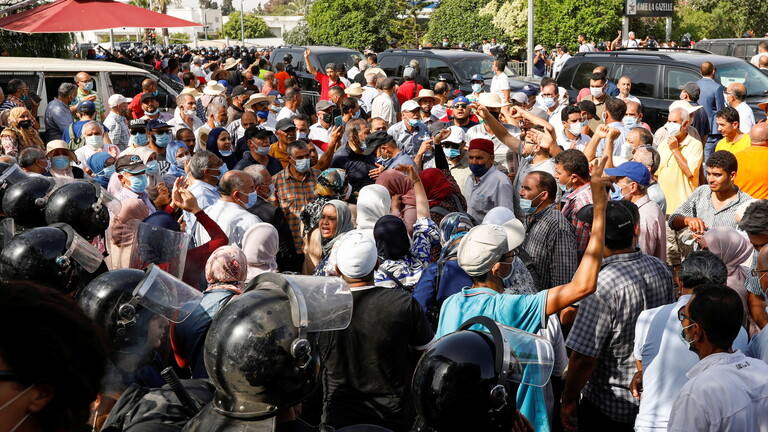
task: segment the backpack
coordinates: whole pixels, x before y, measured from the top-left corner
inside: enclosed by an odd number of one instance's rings
[[[79,149],[85,145],[85,137],[83,136],[76,137],[74,131],[74,122],[68,126],[68,131],[70,140],[68,143],[69,149],[73,151]]]
[[[447,209],[441,206],[434,206],[430,208],[430,212],[437,213],[443,217],[450,213]],[[463,212],[467,211],[463,207],[460,200],[454,192],[451,197],[455,204],[457,208],[456,212]]]

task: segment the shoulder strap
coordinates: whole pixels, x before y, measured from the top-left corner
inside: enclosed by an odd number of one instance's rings
[[[389,271],[382,267],[378,269],[383,272],[388,277],[397,285],[399,289],[406,291],[407,291],[405,285]]]
[[[466,211],[463,206],[460,199],[455,192],[451,196],[459,212],[464,212]]]
[[[447,216],[445,215],[449,214],[448,210],[441,206],[434,206],[430,208],[430,212],[433,212],[438,214],[442,216]]]

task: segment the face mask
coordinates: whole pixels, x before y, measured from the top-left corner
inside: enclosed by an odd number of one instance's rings
[[[56,156],[51,159],[51,163],[53,167],[53,168],[61,170],[66,169],[70,164],[70,160],[68,156]]]
[[[228,168],[226,164],[222,164],[218,169],[219,170],[219,174],[214,176],[217,180],[221,180],[222,176],[228,171]]]
[[[359,110],[355,112],[352,117],[354,119],[356,119],[360,117],[360,110]]]
[[[182,157],[178,157],[176,158],[176,162],[177,166],[181,167],[181,168],[185,167],[185,166],[189,159],[189,156],[184,156]]]
[[[390,161],[391,159],[392,158],[377,157],[376,159],[376,163],[379,164],[384,165]]]
[[[681,125],[678,124],[673,122],[669,122],[667,123],[666,123],[665,127],[670,135],[671,136],[676,136],[680,133],[681,129]]]
[[[689,350],[693,351],[693,346],[694,340],[690,339],[692,340],[687,339],[684,333],[685,330],[696,324],[694,323],[693,323],[689,325],[681,328],[679,335],[682,341],[687,344]]]
[[[534,214],[538,207],[538,205],[534,207],[532,203],[534,201],[540,196],[544,192],[542,192],[535,197],[531,200],[520,198],[520,206],[522,211],[527,214]]]
[[[128,187],[132,191],[138,194],[140,194],[145,191],[149,181],[146,174],[139,175],[128,177],[130,184]]]
[[[598,98],[602,97],[604,94],[603,88],[601,87],[598,88],[590,87],[590,92],[593,97]]]
[[[155,143],[158,147],[163,148],[167,147],[171,140],[171,136],[170,134],[166,132],[167,133],[163,133],[156,135],[155,134],[154,140],[155,138]]]
[[[146,146],[148,143],[148,139],[147,134],[143,133],[138,133],[140,134],[132,135],[132,138],[135,145],[140,146]]]
[[[442,42],[442,46],[444,47],[448,47],[449,45],[449,43],[447,42]]]
[[[471,86],[474,93],[479,93],[483,91],[483,84],[472,84]]]
[[[637,127],[638,119],[639,118],[626,116],[624,117],[623,117],[622,121],[625,127],[630,130],[636,127]]]
[[[275,185],[274,184],[270,184],[269,187],[269,195],[267,196],[273,196],[274,194],[275,189]]]
[[[549,109],[555,106],[556,104],[555,99],[551,97],[543,97],[542,100],[544,106]]]
[[[259,196],[257,191],[251,192],[253,193],[248,194],[248,200],[246,206],[246,208],[250,208],[254,206],[257,203]]]
[[[158,173],[159,171],[158,161],[152,161],[145,164],[146,168],[146,174],[149,175],[154,175]]]
[[[85,83],[84,82],[83,89],[86,91],[91,91],[93,88],[93,81],[90,81]]]
[[[410,119],[408,120],[408,124],[413,127],[415,127],[419,125],[420,121],[421,120],[417,119],[413,118],[415,119]]]
[[[1,406],[0,407],[0,412],[9,406],[25,394],[32,388],[37,384],[32,384],[24,390],[14,397]],[[18,429],[19,426],[25,422],[27,418],[32,414],[29,413],[21,419],[16,425],[9,430],[9,432],[13,432]]]
[[[184,112],[188,117],[192,117],[196,116],[196,110],[192,109],[188,110],[185,110]]]
[[[100,150],[103,146],[103,136],[94,135],[93,136],[89,136],[85,137],[85,140],[86,144],[95,150]]]
[[[303,139],[308,137],[308,134],[306,133],[298,133],[297,135],[297,139]]]
[[[257,111],[256,114],[259,119],[267,119],[269,114],[269,112],[267,111]],[[330,122],[331,121],[327,122],[330,123]]]
[[[506,289],[506,287],[511,287],[512,285],[512,277],[514,272],[512,267],[508,275],[502,278],[503,285]],[[504,263],[507,265],[512,266],[512,263]]]
[[[622,194],[622,189],[624,189],[617,184],[615,183],[614,182],[613,187],[611,194],[611,199],[616,201],[624,199],[626,196],[630,195],[630,193],[624,194]]]
[[[483,164],[469,164],[470,171],[478,178],[483,176],[489,169]]]
[[[310,168],[310,163],[311,163],[310,159],[303,159],[299,160],[295,160],[295,168],[298,172],[303,173],[307,172]]]
[[[152,94],[155,96],[158,96],[159,92],[157,89],[156,92],[155,90]]]
[[[323,122],[329,124],[332,122],[333,118],[332,119],[332,114],[328,113],[324,113],[326,114],[323,114],[322,119]]]
[[[230,150],[220,150],[220,153],[222,157],[228,157],[232,155],[234,153]]]
[[[153,116],[158,114],[160,110],[158,109],[160,108],[157,108],[153,111],[145,111],[145,114],[148,116]]]
[[[237,128],[237,134],[239,137],[243,137],[245,133],[246,130],[242,125]]]
[[[116,169],[115,165],[111,165],[109,166],[104,168],[102,172],[101,171],[101,175],[107,178],[109,178],[115,173]]]
[[[30,128],[32,125],[32,121],[30,120],[24,120],[18,122],[19,127],[26,129],[26,128]]]
[[[558,183],[558,186],[562,192],[567,192],[569,189],[570,179],[565,185]]]
[[[268,155],[271,148],[270,146],[263,146],[265,147],[258,146],[256,150],[257,154],[262,155]]]
[[[223,126],[223,122],[218,121],[214,121],[214,128],[222,128]]]
[[[450,159],[454,159],[460,156],[460,150],[451,148],[443,148],[444,153],[446,157]]]
[[[570,133],[578,137],[579,137],[581,133],[582,127],[581,123],[574,123],[569,125],[569,129]]]

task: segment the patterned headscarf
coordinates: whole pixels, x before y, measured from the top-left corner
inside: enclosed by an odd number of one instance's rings
[[[439,260],[443,260],[457,256],[456,255],[461,238],[474,226],[474,224],[468,214],[460,212],[453,212],[445,216],[441,221],[439,226],[440,236],[440,240],[443,247]]]
[[[208,259],[205,266],[205,276],[210,288],[211,286],[230,285],[235,287],[241,289],[247,277],[247,259],[243,251],[235,246],[221,246],[214,251]]]
[[[16,107],[9,110],[8,121],[8,126],[2,133],[2,135],[13,136],[17,139],[17,145],[16,154],[10,154],[13,156],[17,156],[25,148],[32,146],[36,146],[42,148],[46,148],[38,132],[34,127],[24,128],[19,127],[19,118],[26,113],[32,115],[27,108],[21,107]]]
[[[331,200],[342,200],[346,195],[348,185],[348,181],[346,175],[346,171],[342,169],[331,168],[325,170],[318,176],[315,188],[316,199],[305,206],[300,215],[301,220],[303,224],[303,235],[307,235],[312,230],[317,227],[323,207]]]

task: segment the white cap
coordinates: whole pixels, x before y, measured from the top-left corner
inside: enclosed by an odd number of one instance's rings
[[[688,102],[683,100],[675,100],[669,107],[669,111],[679,108],[683,108],[687,111],[689,115],[693,113],[699,109],[703,108],[701,105],[693,106]]]
[[[509,105],[509,103],[502,103],[500,96],[497,93],[481,92],[478,98],[478,104],[483,105],[490,108],[498,108]]]
[[[412,100],[408,100],[401,105],[401,112],[411,111],[416,109],[420,109],[419,105],[416,101]]]
[[[120,94],[114,94],[108,98],[108,104],[110,107],[114,107],[123,103],[130,103],[131,99],[127,98]]]
[[[336,264],[341,274],[350,278],[362,278],[370,274],[374,269],[378,259],[376,245],[373,239],[360,230],[352,230],[346,234],[336,242],[338,246],[333,248],[336,250]]]
[[[466,135],[462,128],[458,126],[450,126],[449,128],[450,132],[449,136],[443,140],[443,142],[460,143],[464,142],[466,139]]]
[[[470,276],[478,276],[488,273],[504,254],[521,245],[525,237],[525,230],[520,220],[514,219],[502,225],[487,224],[474,227],[461,239],[458,250],[458,265]]]
[[[534,51],[544,50],[543,49],[545,48],[542,45],[538,44],[534,47]]]

